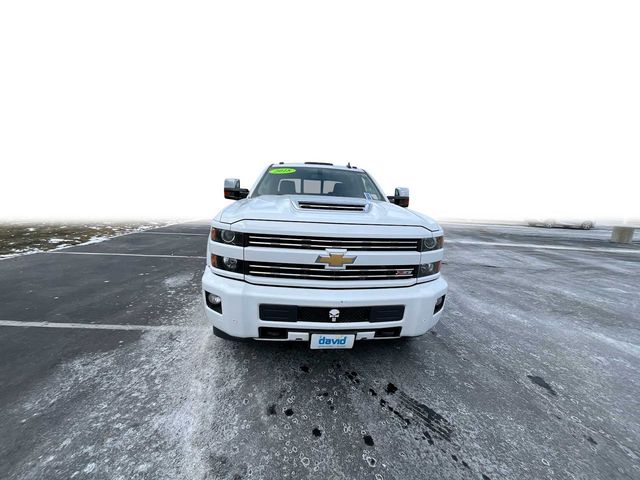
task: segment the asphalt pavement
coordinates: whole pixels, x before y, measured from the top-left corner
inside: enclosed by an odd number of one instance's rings
[[[203,314],[199,295],[208,229],[207,223],[191,222],[118,237],[100,243],[0,260],[0,478],[5,479],[302,479],[306,478],[355,479],[639,479],[640,471],[640,243],[622,247],[609,243],[607,230],[582,231],[510,226],[446,224],[444,275],[450,286],[444,317],[431,333],[412,340],[360,343],[352,350],[312,351],[299,344],[230,342],[214,337]]]

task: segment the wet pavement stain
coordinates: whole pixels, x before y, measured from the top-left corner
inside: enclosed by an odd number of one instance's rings
[[[267,414],[270,415],[276,415],[276,405],[275,403],[270,405],[267,408]]]
[[[481,475],[483,480],[492,480],[489,476],[474,469],[460,456],[458,444],[453,440],[454,434],[454,428],[448,420],[430,407],[416,400],[401,390],[394,383],[388,382],[384,389],[383,397],[386,392],[386,398],[379,398],[379,404],[383,409],[402,421],[401,428],[415,432],[416,427],[420,428],[420,433],[430,447],[434,446],[436,440],[443,440],[448,442],[437,448],[446,455],[446,444],[456,449],[456,453],[448,453],[453,464],[470,471],[475,471]],[[354,371],[343,372],[344,377],[359,387],[362,392],[374,398],[379,397],[379,393]],[[363,439],[367,446],[374,446],[373,438],[364,434]],[[371,445],[369,445],[367,437],[370,437]]]
[[[373,438],[369,435],[364,435],[363,438],[364,443],[368,446],[374,446],[374,442]]]
[[[207,460],[208,466],[210,471],[205,475],[205,478],[230,478],[234,480],[240,480],[246,476],[248,469],[246,465],[242,464],[234,464],[227,456],[211,453]]]
[[[533,383],[541,387],[546,389],[549,393],[555,396],[558,394],[555,391],[542,377],[530,375],[527,375],[527,378]]]
[[[385,389],[385,391],[389,394],[395,394],[398,389],[393,383],[388,383],[388,384]]]
[[[302,365],[301,367],[300,365],[300,370],[306,373],[310,372],[309,371],[309,367],[306,365]]]
[[[423,436],[427,441],[429,445],[434,445],[434,442],[431,436],[427,430],[426,429],[423,433]]]
[[[293,409],[289,408],[284,411],[284,412],[286,416],[292,416],[294,413]]]
[[[397,404],[393,405],[383,397],[379,401],[380,406],[384,408],[402,421],[403,428],[407,428],[411,425],[413,421],[424,426],[433,434],[441,439],[451,442],[451,437],[453,433],[453,428],[445,418],[429,407],[417,401],[397,388],[393,383],[388,383],[384,390],[389,396],[393,396],[397,398]],[[360,380],[357,372],[347,372],[343,375],[354,383],[360,384]],[[377,394],[374,389],[367,386],[365,391],[371,393],[372,391]],[[431,435],[427,438],[431,440]]]
[[[312,430],[312,434],[316,437],[321,437],[322,435],[322,431],[318,428],[317,427]]]
[[[403,423],[403,428],[408,428],[408,427],[411,423],[411,421],[403,416],[403,415],[392,406],[384,399],[381,399],[379,403],[381,407],[385,408],[390,412],[400,419]]]
[[[449,422],[441,415],[431,408],[415,400],[402,392],[399,392],[400,398],[400,404],[405,407],[425,423],[430,430],[443,439],[449,442],[453,433],[453,428]]]

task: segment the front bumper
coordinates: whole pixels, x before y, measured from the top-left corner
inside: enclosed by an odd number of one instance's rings
[[[391,329],[400,327],[400,336],[419,336],[433,328],[442,315],[443,307],[434,313],[436,301],[447,293],[447,282],[440,277],[432,281],[408,287],[353,289],[330,289],[298,288],[257,285],[216,275],[207,267],[202,278],[203,292],[203,300],[207,317],[212,323],[214,327],[233,337],[260,339],[260,327],[279,329],[287,329],[290,333],[284,340],[304,340],[308,338],[303,332],[320,331],[328,333],[335,331],[350,331],[359,333],[357,338],[374,338],[368,333],[383,329]],[[403,318],[399,321],[381,322],[351,322],[347,323],[315,322],[281,322],[260,320],[259,311],[259,304],[274,304],[334,308],[397,305],[401,304],[405,306]],[[221,298],[222,314],[218,313],[207,306],[206,293],[213,293]]]

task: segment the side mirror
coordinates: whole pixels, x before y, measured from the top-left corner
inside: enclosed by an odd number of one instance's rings
[[[240,188],[240,180],[235,178],[227,178],[224,182],[224,196],[226,199],[237,200],[242,199],[247,197],[249,193],[249,189]]]
[[[405,208],[409,206],[409,202],[410,196],[408,188],[399,187],[395,189],[395,195],[386,197],[392,202],[397,205]]]

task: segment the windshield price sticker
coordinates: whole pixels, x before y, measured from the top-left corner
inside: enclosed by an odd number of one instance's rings
[[[296,172],[296,168],[276,168],[269,170],[269,173],[278,175],[279,174],[287,174]]]

